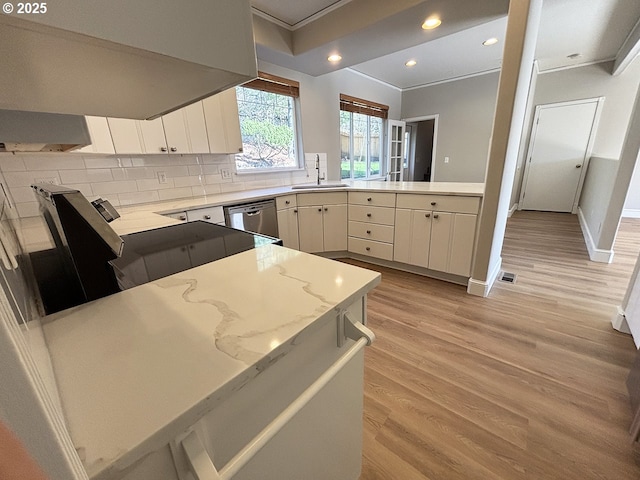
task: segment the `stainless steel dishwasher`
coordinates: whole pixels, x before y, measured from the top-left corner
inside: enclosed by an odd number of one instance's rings
[[[276,207],[274,199],[224,207],[225,224],[230,227],[238,229],[257,233],[277,238],[278,233]]]

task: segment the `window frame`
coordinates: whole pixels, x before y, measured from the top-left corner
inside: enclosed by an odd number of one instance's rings
[[[278,167],[256,168],[239,168],[237,162],[236,157],[241,154],[234,155],[235,170],[238,175],[285,172],[305,170],[305,164],[304,153],[302,142],[302,126],[300,108],[300,86],[299,82],[260,71],[257,78],[236,87],[247,88],[289,97],[292,99],[293,109],[292,107],[294,136],[293,142],[294,144],[293,150],[295,155],[296,166]],[[244,143],[241,130],[241,137],[244,151]]]
[[[349,125],[349,151],[350,177],[342,178],[342,167],[341,170],[341,180],[378,180],[384,178],[384,173],[387,159],[386,156],[386,144],[387,140],[386,129],[389,106],[343,94],[340,94],[340,112],[348,112],[350,120]],[[366,143],[366,174],[364,177],[354,178],[354,112],[367,116]],[[378,175],[371,176],[371,118],[381,118],[380,139],[380,163]],[[341,166],[342,164],[342,155],[341,157]]]

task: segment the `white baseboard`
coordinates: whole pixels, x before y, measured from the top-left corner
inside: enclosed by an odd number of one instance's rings
[[[578,206],[577,213],[580,225],[589,255],[591,261],[602,263],[612,263],[614,255],[614,250],[608,250],[598,249],[596,246],[583,213],[582,209]]]
[[[622,213],[622,217],[633,218],[640,218],[640,209],[624,209]]]
[[[502,263],[502,258],[500,257],[490,272],[488,279],[486,281],[482,281],[471,278],[469,279],[467,287],[467,293],[471,294],[476,296],[487,297],[500,272]]]
[[[631,334],[631,332],[626,319],[624,310],[618,305],[616,313],[612,317],[611,322],[614,329],[620,332],[627,334]]]
[[[518,208],[518,203],[516,203],[509,209],[508,216],[509,217],[511,217],[513,214]]]

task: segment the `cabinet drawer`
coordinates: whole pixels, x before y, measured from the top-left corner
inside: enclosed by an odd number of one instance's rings
[[[358,205],[349,205],[349,220],[354,221],[381,224],[394,226],[395,209],[388,207],[381,207]]]
[[[349,237],[348,242],[348,251],[351,252],[378,258],[390,261],[393,259],[393,244],[379,242],[352,237]]]
[[[192,210],[187,211],[187,217],[188,221],[202,220],[213,223],[219,223],[224,224],[225,220],[224,217],[223,208],[220,206],[216,206],[214,207],[209,207],[200,209]]]
[[[349,203],[351,204],[368,205],[390,207],[395,207],[396,201],[396,193],[363,192],[349,192]]]
[[[394,228],[393,226],[353,221],[349,221],[348,230],[349,236],[389,243],[393,243],[394,235]]]
[[[187,213],[183,211],[184,212],[179,212],[168,214],[162,215],[164,216],[183,221],[187,221]]]
[[[301,206],[328,205],[333,204],[347,204],[347,192],[327,192],[325,193],[319,193],[297,194],[297,205]]]
[[[434,210],[446,212],[451,212],[477,214],[480,206],[480,197],[474,197],[453,196],[441,195],[400,194],[397,197],[397,207],[402,208],[428,210]]]
[[[283,210],[281,209],[296,207],[297,205],[297,198],[295,194],[287,195],[279,197],[276,197],[276,206],[277,210]]]

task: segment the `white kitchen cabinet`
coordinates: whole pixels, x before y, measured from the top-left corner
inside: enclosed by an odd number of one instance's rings
[[[163,116],[162,119],[166,141],[169,153],[189,153],[193,154],[204,153],[209,153],[209,144],[202,102],[197,102],[188,106],[171,113]]]
[[[393,259],[396,193],[364,192],[349,192],[348,229],[348,250],[351,252],[390,261]]]
[[[282,240],[285,247],[299,250],[299,231],[298,216],[297,199],[295,194],[291,195],[287,195],[276,198],[277,219],[278,227],[278,237]]]
[[[310,252],[347,251],[348,246],[347,235],[347,194],[343,192],[333,192],[329,193],[311,193],[297,196],[298,211],[299,243],[300,250]]]
[[[159,154],[168,152],[167,142],[166,140],[163,123],[161,118],[157,118],[153,120],[142,120],[137,122],[138,125],[143,146],[143,153],[154,154]]]
[[[139,129],[137,120],[116,118],[107,118],[116,154],[140,154],[145,153]]]
[[[114,154],[115,150],[109,125],[107,120],[105,117],[85,116],[91,139],[91,144],[73,152],[103,154]]]
[[[223,208],[222,206],[216,206],[212,207],[209,207],[191,210],[186,211],[187,220],[192,221],[201,220],[221,225],[225,225],[225,222]]]
[[[202,101],[210,151],[212,153],[239,153],[243,150],[235,88],[232,88],[207,98]]]
[[[187,221],[187,212],[185,211],[181,211],[183,212],[179,212],[163,215],[165,216],[183,221]]]
[[[470,272],[475,236],[477,214],[468,212],[477,212],[479,207],[479,198],[415,195],[407,195],[398,195],[398,204],[400,208],[396,208],[396,228],[394,242],[394,261],[462,276],[469,276]],[[451,211],[432,210],[428,207],[455,210]]]

